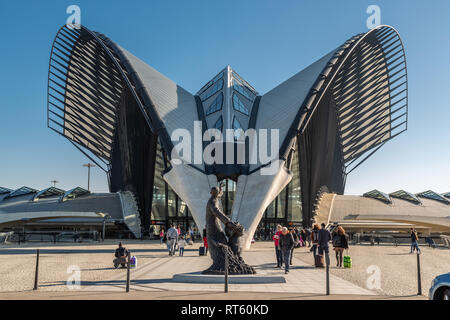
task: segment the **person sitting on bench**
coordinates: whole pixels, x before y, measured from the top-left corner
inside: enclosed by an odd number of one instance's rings
[[[115,269],[116,268],[118,268],[119,264],[123,267],[125,267],[127,262],[127,260],[128,250],[124,247],[123,247],[121,242],[119,242],[119,246],[115,251],[115,257],[116,257],[113,261]]]

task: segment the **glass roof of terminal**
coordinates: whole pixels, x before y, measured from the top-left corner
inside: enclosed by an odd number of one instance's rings
[[[3,194],[9,193],[13,190],[7,188],[1,187],[0,188],[0,195]]]
[[[234,90],[238,92],[246,98],[251,101],[253,100],[247,92],[245,88],[235,80],[232,82],[234,82],[233,86]]]
[[[62,195],[66,192],[64,190],[54,187],[50,187],[40,191],[34,196],[33,201],[36,201],[42,198],[44,198],[58,195]]]
[[[213,82],[212,86],[204,95],[202,92],[201,99],[203,102],[212,96],[217,92],[223,88],[224,82],[223,77],[222,77],[214,82]],[[223,75],[223,74],[224,73],[220,74]]]
[[[85,195],[90,194],[90,191],[87,190],[80,187],[77,187],[75,188],[65,192],[60,199],[60,201],[64,202],[64,201],[77,198],[82,196]]]
[[[386,203],[391,204],[391,200],[389,196],[385,193],[382,192],[375,189],[376,190],[373,190],[363,194],[363,197],[367,197],[376,199]]]
[[[210,115],[222,109],[223,101],[223,93],[221,92],[211,104],[207,110],[205,114],[206,114],[206,116]]]
[[[389,194],[389,196],[409,201],[416,204],[421,204],[421,202],[418,197],[415,196],[415,195],[408,192],[404,190],[400,190]]]
[[[426,191],[416,194],[417,196],[425,198],[439,201],[446,204],[450,204],[450,201],[448,200],[443,196],[431,190],[427,190],[429,191]]]
[[[450,192],[448,192],[441,195],[445,196],[443,197],[450,198]]]
[[[233,108],[238,111],[248,116],[249,115],[249,111],[248,110],[245,106],[244,104],[234,92],[233,94]]]
[[[36,193],[39,191],[29,187],[24,186],[11,192],[5,199],[20,196],[35,193]]]

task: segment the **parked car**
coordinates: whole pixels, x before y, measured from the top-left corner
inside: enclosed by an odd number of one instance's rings
[[[450,273],[445,273],[447,274],[443,274],[436,277],[432,280],[431,287],[429,291],[429,299],[432,300],[450,300]]]

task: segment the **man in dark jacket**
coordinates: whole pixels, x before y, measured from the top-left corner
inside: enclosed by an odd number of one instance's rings
[[[113,260],[114,266],[116,269],[119,265],[119,264],[123,267],[125,267],[127,260],[128,250],[124,247],[123,246],[121,242],[120,241],[118,247],[115,251],[115,259]]]
[[[278,245],[282,254],[284,265],[285,263],[285,271],[286,275],[289,272],[290,256],[291,251],[295,244],[292,234],[290,233],[286,227],[283,227],[282,232],[279,237]]]
[[[318,249],[319,255],[323,255],[324,250],[326,255],[325,257],[327,265],[331,264],[330,263],[329,252],[329,243],[332,238],[330,231],[326,229],[326,227],[325,223],[321,223],[321,229],[319,230]]]

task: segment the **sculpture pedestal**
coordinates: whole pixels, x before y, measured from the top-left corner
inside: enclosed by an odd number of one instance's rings
[[[192,273],[175,274],[172,279],[174,282],[185,283],[193,283],[216,284],[224,284],[224,275],[215,275],[203,274],[200,272],[194,272]],[[284,276],[259,275],[253,274],[255,275],[229,275],[228,280],[230,284],[259,284],[282,283],[286,283]]]

